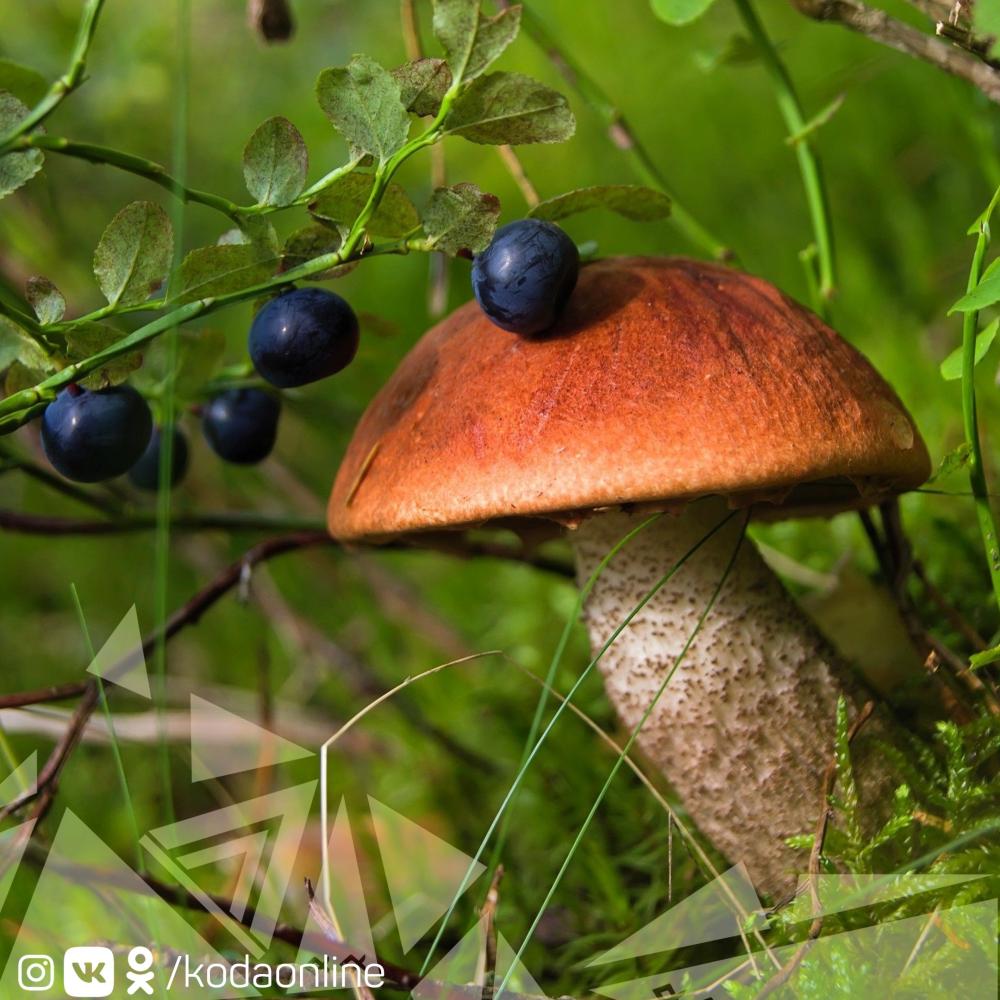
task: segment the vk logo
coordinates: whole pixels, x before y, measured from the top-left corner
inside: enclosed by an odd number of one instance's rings
[[[66,994],[70,997],[79,998],[108,997],[114,989],[114,956],[112,951],[106,947],[71,947],[65,952],[63,967],[63,983]]]

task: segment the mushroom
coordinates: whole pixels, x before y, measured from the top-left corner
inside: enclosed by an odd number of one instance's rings
[[[578,288],[554,330],[530,340],[493,327],[473,302],[455,311],[417,343],[364,413],[335,481],[328,510],[329,531],[341,541],[381,542],[412,534],[493,525],[528,532],[543,526],[568,533],[582,581],[641,518],[666,511],[614,555],[586,599],[585,618],[595,654],[656,583],[691,549],[695,552],[642,609],[599,661],[608,695],[624,725],[633,730],[663,688],[639,733],[639,746],[671,784],[700,830],[733,862],[743,861],[760,892],[774,896],[792,887],[797,856],[785,838],[813,830],[819,812],[821,783],[833,751],[837,699],[845,697],[853,715],[867,696],[862,684],[809,621],[742,532],[746,519],[829,514],[870,505],[923,482],[930,471],[927,449],[899,399],[863,356],[824,323],[760,278],[690,259],[630,258],[607,259],[582,268]],[[892,724],[882,709],[854,742],[854,758],[862,804],[883,798],[889,777],[873,738]],[[717,599],[699,631],[695,628],[717,589]]]

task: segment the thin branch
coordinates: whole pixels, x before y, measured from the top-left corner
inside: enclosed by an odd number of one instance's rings
[[[111,520],[101,521],[32,514],[0,509],[0,530],[33,535],[62,536],[100,536],[128,534],[156,530],[156,512],[148,511],[120,515]],[[324,531],[323,523],[314,518],[235,511],[231,512],[197,512],[175,515],[170,522],[171,531],[193,532],[219,530],[230,531]]]
[[[517,185],[529,208],[533,208],[539,204],[540,199],[538,193],[527,174],[521,161],[513,147],[509,145],[501,145],[496,147],[497,152],[511,176]]]
[[[39,149],[64,155],[100,165],[109,165],[149,180],[165,189],[184,203],[198,203],[216,210],[237,222],[241,222],[241,207],[228,199],[203,191],[190,188],[174,177],[161,165],[144,158],[107,147],[75,141],[61,137],[34,134],[22,136],[15,144],[16,149]]]
[[[78,88],[85,78],[86,62],[101,11],[105,0],[87,0],[82,13],[73,50],[67,71],[52,85],[44,97],[27,115],[0,137],[0,154],[7,152],[17,140],[43,122],[71,92]]]
[[[103,513],[111,515],[119,509],[118,503],[111,497],[97,495],[56,474],[44,466],[28,458],[14,454],[4,443],[0,441],[0,459],[4,463],[0,468],[0,472],[17,470],[42,483],[51,489]]]
[[[1000,71],[973,54],[894,18],[883,11],[869,7],[857,0],[791,0],[793,6],[802,14],[817,21],[835,23],[866,36],[890,48],[926,62],[975,86],[994,102],[1000,103]]]

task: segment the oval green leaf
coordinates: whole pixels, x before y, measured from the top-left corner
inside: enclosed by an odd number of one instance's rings
[[[128,305],[142,303],[161,285],[169,270],[173,251],[173,235],[171,223],[166,213],[159,205],[144,201],[137,201],[125,207],[114,217],[105,230],[95,251],[93,267],[100,289],[111,305]]]
[[[304,188],[308,170],[308,154],[305,142],[297,128],[284,117],[278,116],[267,120],[256,129],[248,142],[243,154],[243,170],[247,189],[260,205],[285,206],[291,204]]]

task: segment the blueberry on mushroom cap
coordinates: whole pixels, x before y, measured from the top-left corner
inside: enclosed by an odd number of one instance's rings
[[[524,219],[506,225],[497,230],[488,248],[474,258],[472,272],[472,283],[475,296],[486,316],[496,325],[505,330],[526,335],[543,333],[554,325],[575,287],[579,271],[579,254],[575,244],[560,227],[550,222],[536,219]]]
[[[89,390],[72,383],[61,391],[42,413],[41,434],[44,451],[54,468],[68,479],[80,482],[99,482],[124,474],[141,456],[149,441],[152,429],[152,416],[148,405],[142,395],[133,388],[124,384],[98,390]]]
[[[378,542],[421,531],[459,530],[488,523],[568,531],[582,581],[617,542],[653,510],[667,512],[629,542],[607,565],[586,600],[586,620],[595,653],[681,555],[696,550],[631,622],[600,661],[608,695],[628,729],[637,726],[666,677],[670,678],[639,733],[640,746],[669,779],[700,829],[734,862],[743,861],[761,892],[774,895],[791,888],[800,858],[785,841],[814,827],[822,779],[833,750],[837,699],[845,697],[853,715],[864,695],[851,669],[833,651],[740,531],[746,515],[771,519],[864,507],[922,483],[930,472],[927,450],[900,400],[861,354],[813,315],[762,280],[723,267],[681,259],[621,258],[586,266],[567,310],[564,337],[530,339],[497,333],[475,304],[467,304],[424,335],[364,413],[336,478],[328,509],[329,530],[338,540]],[[888,787],[887,764],[873,743],[891,724],[877,711],[852,745],[862,805],[879,801]],[[704,625],[677,661],[739,544],[733,566]]]

